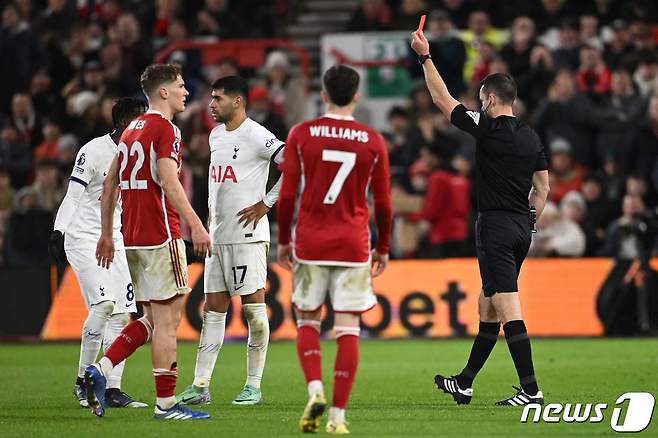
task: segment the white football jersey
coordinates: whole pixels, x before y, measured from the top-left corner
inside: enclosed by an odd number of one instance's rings
[[[74,248],[83,246],[96,245],[101,233],[101,198],[104,179],[117,152],[117,146],[109,134],[93,139],[84,145],[79,151],[69,180],[85,185],[85,190],[70,224],[67,228],[65,234],[65,248]],[[123,249],[123,238],[121,232],[121,205],[120,198],[115,209],[113,225],[114,233],[115,249]]]
[[[228,132],[224,124],[216,126],[209,135],[210,152],[209,189],[209,202],[210,222],[209,227],[212,239],[215,244],[229,244],[265,241],[269,242],[270,236],[267,216],[262,217],[255,230],[252,222],[246,227],[238,223],[238,212],[264,199],[269,173],[270,161],[280,163],[283,158],[282,151],[284,144],[263,126],[248,117],[238,128]]]

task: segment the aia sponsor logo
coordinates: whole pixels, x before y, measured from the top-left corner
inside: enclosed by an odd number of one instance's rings
[[[237,178],[233,168],[230,164],[225,166],[210,164],[210,179],[215,183],[223,183],[227,181],[230,181],[234,183],[238,183]]]

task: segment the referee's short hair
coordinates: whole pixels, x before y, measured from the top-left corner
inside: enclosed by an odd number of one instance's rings
[[[487,76],[481,83],[481,89],[485,95],[494,94],[501,99],[502,103],[512,105],[517,95],[517,87],[515,81],[509,74],[501,73],[495,73]]]

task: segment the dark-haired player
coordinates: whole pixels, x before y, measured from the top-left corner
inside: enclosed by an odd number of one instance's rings
[[[298,357],[307,382],[309,400],[300,421],[302,432],[317,432],[326,404],[322,380],[320,342],[321,309],[328,294],[335,314],[334,328],[338,345],[334,370],[333,398],[326,427],[327,433],[348,434],[345,412],[358,364],[358,341],[360,330],[360,315],[374,307],[377,301],[372,289],[371,276],[380,274],[387,266],[391,223],[390,185],[388,154],[382,137],[373,129],[354,120],[352,115],[358,99],[359,74],[351,68],[339,64],[324,73],[322,97],[327,106],[327,112],[323,117],[298,124],[291,131],[287,139],[282,168],[284,177],[278,207],[279,233],[278,260],[285,268],[293,270],[293,302],[297,310],[297,345]],[[376,247],[371,253],[367,193],[369,186],[372,190],[378,239]],[[294,239],[290,238],[296,195],[301,183],[301,190]],[[377,265],[373,274],[371,265]]]
[[[549,190],[547,163],[543,148],[537,135],[530,127],[513,115],[512,105],[516,97],[516,84],[508,74],[491,74],[482,81],[479,96],[482,106],[481,111],[469,111],[450,95],[444,82],[431,60],[428,42],[421,29],[412,34],[412,47],[416,52],[423,67],[426,82],[434,102],[445,116],[456,126],[474,136],[477,142],[476,155],[476,178],[478,209],[476,228],[476,248],[482,282],[482,290],[479,301],[480,326],[467,363],[459,375],[449,377],[435,375],[435,382],[438,388],[451,395],[458,404],[469,404],[473,394],[472,383],[494,347],[502,324],[508,346],[519,377],[521,388],[514,395],[495,404],[505,406],[521,406],[533,403],[543,404],[544,399],[535,378],[530,342],[522,316],[517,279],[530,245],[533,222],[543,210]]]
[[[270,240],[269,225],[266,214],[278,199],[280,180],[266,193],[270,163],[280,163],[283,155],[284,144],[269,131],[246,115],[248,88],[246,81],[239,76],[226,76],[212,83],[211,99],[209,105],[214,121],[221,123],[212,130],[209,137],[210,153],[209,188],[210,228],[213,245],[211,256],[205,260],[204,282],[205,296],[203,327],[200,338],[193,384],[177,396],[178,402],[189,404],[210,403],[210,381],[219,351],[223,343],[227,312],[232,296],[240,296],[249,331],[247,343],[247,377],[243,389],[231,403],[238,405],[253,405],[262,402],[261,382],[269,340],[269,325],[265,301],[265,289],[267,277],[267,256]]]
[[[101,194],[104,177],[117,153],[117,143],[124,130],[132,120],[146,111],[146,102],[133,98],[121,98],[113,105],[112,112],[114,131],[101,137],[94,138],[79,149],[69,181],[67,192],[59,208],[49,243],[50,252],[57,261],[64,262],[67,258],[78,279],[83,298],[89,312],[82,329],[78,374],[74,388],[74,395],[81,406],[88,407],[86,388],[83,379],[85,369],[95,361],[102,345],[106,350],[130,320],[130,313],[136,312],[134,294],[130,293],[133,287],[128,268],[121,231],[121,207],[117,206],[114,212],[115,220],[113,235],[116,252],[116,263],[108,270],[98,266],[94,258],[96,244],[101,233]],[[148,407],[145,403],[137,402],[121,390],[121,382],[125,361],[117,365],[107,378],[106,405],[112,407]]]

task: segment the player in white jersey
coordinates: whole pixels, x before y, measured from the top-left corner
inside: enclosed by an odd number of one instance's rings
[[[124,129],[133,118],[143,113],[147,109],[143,101],[131,98],[121,98],[115,104],[112,110],[115,131],[110,134],[95,138],[87,143],[79,150],[70,178],[66,195],[57,213],[53,231],[49,241],[49,250],[58,263],[68,260],[78,279],[83,298],[89,312],[83,326],[78,373],[73,392],[81,406],[87,407],[86,390],[83,379],[85,368],[95,361],[101,346],[107,349],[130,319],[130,313],[136,312],[133,287],[126,260],[121,231],[121,207],[116,206],[114,223],[115,261],[109,270],[98,266],[95,257],[96,244],[101,233],[100,202],[104,177],[117,152],[117,141]],[[148,407],[145,403],[137,402],[121,390],[121,380],[124,367],[124,363],[116,367],[108,378],[108,388],[106,392],[106,405],[112,407]]]
[[[238,76],[228,76],[215,81],[212,85],[210,108],[214,120],[222,123],[213,129],[209,138],[210,147],[209,196],[210,222],[209,226],[213,245],[212,254],[205,262],[204,286],[206,297],[202,331],[198,351],[193,384],[177,397],[177,401],[189,404],[210,403],[209,384],[218,353],[223,343],[226,317],[231,296],[240,295],[249,330],[247,357],[247,378],[243,389],[232,402],[237,405],[252,405],[262,402],[260,386],[269,340],[269,324],[266,311],[265,294],[267,271],[267,255],[270,239],[269,225],[266,214],[277,200],[281,179],[266,193],[270,163],[281,163],[284,144],[265,128],[246,116],[247,82]]]

